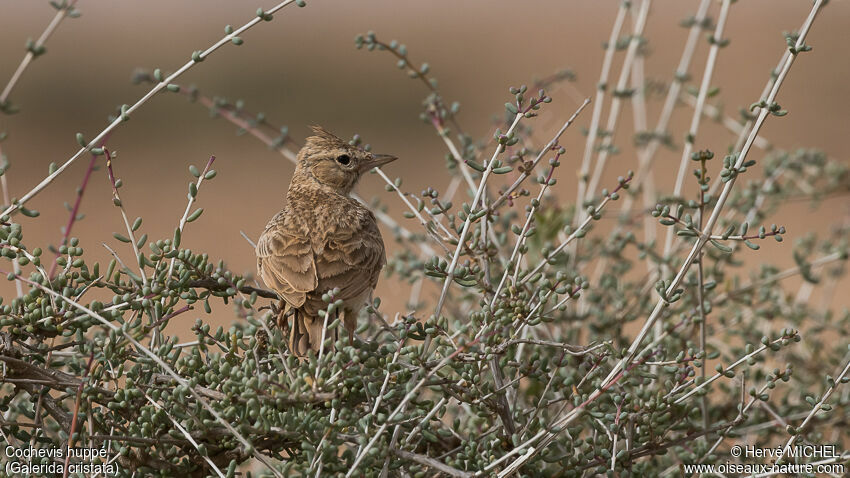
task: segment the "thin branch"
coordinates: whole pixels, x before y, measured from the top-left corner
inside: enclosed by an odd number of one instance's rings
[[[522,284],[549,265],[551,261],[573,241],[577,238],[584,236],[589,225],[594,219],[594,216],[598,216],[605,207],[609,201],[613,200],[621,189],[630,182],[633,176],[629,176],[623,179],[614,190],[607,194],[601,202],[593,210],[593,214],[587,216],[574,232],[564,240],[554,249],[533,269],[520,280],[518,284]]]
[[[698,254],[704,246],[727,200],[736,179],[734,176],[730,181],[726,182],[714,208],[703,230],[703,234],[695,244],[688,256],[666,291],[668,297],[679,288],[685,275]],[[609,374],[595,391],[590,394],[588,400],[595,400],[619,377],[626,364],[632,363],[639,347],[661,313],[669,304],[664,298],[660,298],[648,319],[622,359],[618,361]],[[484,469],[489,470],[525,449],[529,451],[515,460],[499,476],[505,476],[518,469],[553,440],[557,433],[544,430],[515,447],[512,451],[491,463]],[[769,113],[768,108],[761,108],[758,116],[738,157],[735,167],[740,167],[745,160],[760,129]],[[797,55],[790,55],[780,71],[766,100],[767,105],[773,102]],[[802,27],[795,46],[797,50],[801,48],[818,12],[822,6],[823,0],[816,1]],[[560,430],[577,418],[584,411],[583,407],[576,407],[563,417],[557,420],[552,428]],[[535,447],[529,448],[532,444],[540,442]]]
[[[751,358],[756,356],[770,347],[770,345],[781,344],[783,340],[788,338],[784,336],[770,342],[768,345],[763,344],[734,362],[727,367],[723,368],[723,372],[719,372],[702,382],[682,396],[675,400],[673,404],[681,404],[688,398],[697,393],[702,389],[706,387],[711,383],[725,376],[724,372],[732,371],[737,367],[746,362]],[[665,397],[669,397],[688,386],[694,383],[693,379],[679,385],[669,392]]]
[[[813,407],[811,411],[799,426],[794,429],[794,432],[788,440],[776,458],[776,463],[781,463],[785,455],[791,448],[799,437],[806,432],[806,428],[817,413],[822,410],[828,400],[837,388],[843,381],[850,371],[850,361],[848,361],[844,368],[837,377],[833,379],[828,388],[820,399]]]
[[[528,178],[548,151],[556,144],[564,133],[572,124],[578,116],[591,101],[590,98],[586,98],[580,106],[566,122],[562,126],[552,139],[551,139],[534,160],[529,168],[523,171],[519,178],[503,193],[494,201],[489,205],[488,212],[493,212]]]
[[[548,151],[555,149],[561,136],[572,123],[577,116],[589,103],[590,99],[586,98],[582,104],[578,109],[567,121],[555,136],[544,148],[535,159],[531,166],[523,171],[521,176],[515,182],[499,199],[490,206],[490,210],[494,210],[522,181],[530,175],[532,171]],[[519,235],[512,253],[507,264],[516,263],[516,269],[514,275],[514,282],[516,282],[516,277],[519,270],[519,262],[516,257],[523,243],[536,211],[537,205],[532,204],[532,208],[527,215],[525,223]],[[551,179],[555,169],[555,165],[552,165],[547,178],[541,185],[540,191],[536,199],[538,205],[542,199],[549,185],[549,180]],[[500,292],[506,281],[510,269],[507,266],[494,293],[491,303],[491,307],[495,304]],[[559,151],[553,160],[557,162],[561,155]]]
[[[178,234],[174,237],[179,238],[174,245],[175,248],[179,247],[179,239],[182,239],[182,234],[198,192],[205,178],[216,158],[217,157],[211,155],[203,170],[198,177],[195,186],[195,194],[190,194],[188,200],[187,205],[177,227]],[[171,258],[171,259],[166,277],[170,278],[173,270],[176,259],[176,257]],[[166,300],[163,297],[163,302]]]
[[[591,120],[580,169],[576,200],[576,207],[581,208],[585,197],[590,173],[591,159],[594,152],[594,148],[599,132],[603,102],[618,38],[625,20],[625,16],[629,6],[629,2],[621,2],[607,43],[599,79],[597,83],[597,88]]]
[[[378,174],[399,197],[417,219],[429,235],[435,238],[437,243],[448,253],[448,248],[443,241],[448,241],[457,240],[454,236],[437,218],[430,214],[429,210],[425,208],[427,214],[431,215],[433,223],[439,227],[445,236],[438,236],[431,228],[428,221],[423,217],[421,213],[410,201],[407,197],[388,177],[381,168],[374,168]]]
[[[156,409],[164,412],[164,413],[174,425],[186,438],[189,442],[199,453],[205,461],[209,464],[219,477],[225,478],[225,476],[215,463],[204,453],[200,453],[200,448],[198,444],[185,428],[176,420],[172,416],[164,407],[154,400],[143,391],[144,396]]]
[[[74,442],[74,437],[77,425],[81,397],[86,378],[90,372],[94,361],[94,352],[91,352],[87,365],[82,375],[82,379],[77,387],[75,403],[72,418],[70,430],[68,436],[68,441],[67,450],[73,448]],[[71,453],[67,453],[64,466],[63,478],[67,478],[69,470],[69,466]]]
[[[391,451],[401,458],[413,461],[453,477],[462,478],[467,478],[473,476],[471,473],[456,469],[434,459],[426,456],[395,448]]]
[[[483,193],[486,183],[489,178],[495,161],[502,149],[500,144],[495,150],[483,173],[477,190],[470,207],[470,211],[465,220],[463,226],[461,233],[458,239],[458,245],[452,257],[451,262],[446,271],[446,277],[444,281],[440,297],[434,313],[435,317],[439,318],[450,286],[453,281],[453,275],[461,254],[473,217],[474,217]],[[523,113],[517,113],[511,125],[504,135],[510,137],[517,125],[523,117]],[[426,338],[426,345],[422,350],[427,351],[429,342]]]
[[[0,95],[0,105],[4,104],[7,100],[12,90],[16,85],[25,71],[32,61],[37,57],[36,52],[43,51],[44,45],[65,17],[73,11],[77,0],[70,0],[67,4],[59,8],[57,12],[46,28],[39,37],[28,50],[21,62]]]
[[[710,85],[719,50],[722,44],[721,40],[732,0],[723,0],[716,27],[712,37],[712,41],[700,87],[687,136],[680,161],[673,192],[673,197],[680,197],[684,184],[685,173],[691,160],[691,155],[693,147],[703,114],[703,109]],[[665,240],[664,257],[670,254],[673,242],[673,231],[669,229]]]
[[[723,113],[720,108],[709,103],[703,103],[703,115],[710,119],[720,123],[731,132],[740,135],[745,131],[745,125],[731,117]],[[773,149],[773,144],[763,136],[760,135],[756,137],[754,144],[757,148],[767,151]],[[682,92],[678,98],[692,108],[696,108],[697,104],[697,98],[688,92]]]
[[[83,312],[101,323],[116,333],[120,334],[140,351],[146,355],[169,375],[192,394],[196,400],[244,446],[249,450],[253,451],[253,456],[270,470],[277,478],[282,478],[281,473],[269,463],[266,457],[259,453],[244,436],[240,433],[226,420],[202,397],[190,386],[188,381],[179,375],[156,354],[139,342],[123,328],[117,326],[89,308],[37,283],[21,277],[21,280],[29,284]]]
[[[92,153],[91,159],[81,183],[77,191],[77,196],[70,213],[68,221],[64,229],[62,239],[60,242],[60,246],[68,243],[73,226],[78,219],[81,202],[89,180],[95,168],[97,156]],[[58,264],[57,260],[59,256],[57,251],[57,256],[54,260],[49,272],[49,276],[53,277]],[[100,147],[105,148],[105,143],[106,137]]]
[[[759,287],[777,282],[796,275],[800,273],[802,269],[800,266],[795,266],[742,286],[730,291],[721,293],[713,297],[711,302],[714,304],[722,303],[728,299],[753,290]],[[836,262],[848,259],[845,254],[841,252],[835,252],[818,258],[807,265],[811,268],[816,268]]]
[[[579,211],[577,222],[581,221],[586,213],[582,206],[593,198],[600,183],[610,151],[613,146],[618,121],[623,102],[623,94],[627,89],[628,81],[636,58],[651,4],[651,0],[643,0],[640,7],[630,39],[617,83],[613,92],[614,96],[611,102],[611,107],[605,129],[606,133],[599,148],[599,152],[592,175],[584,195],[577,204]]]
[[[19,210],[21,206],[34,197],[48,186],[72,164],[86,152],[89,151],[103,140],[105,136],[126,120],[139,108],[149,101],[154,95],[173,83],[177,78],[218,49],[227,44],[231,43],[233,39],[264,20],[256,15],[252,20],[225,36],[208,48],[196,55],[197,61],[192,59],[152,88],[141,98],[131,106],[122,109],[122,114],[84,146],[32,189],[21,197],[18,203],[8,206],[0,215],[10,215]],[[297,0],[285,0],[265,12],[268,14],[272,14],[296,1]]]
[[[128,238],[134,253],[134,260],[139,268],[140,276],[143,286],[147,286],[147,279],[143,267],[142,256],[136,241],[133,228],[130,224],[122,202],[119,195],[117,183],[112,168],[112,156],[108,149],[103,149],[107,159],[106,164],[108,176],[112,189],[113,197],[113,204],[119,208],[128,234]]]
[[[0,188],[2,188],[2,193],[4,204],[11,204],[10,196],[7,177],[9,171],[3,171],[3,173],[0,177]],[[22,283],[16,280],[15,283],[17,297],[23,297],[23,290]],[[17,261],[13,261],[13,269],[16,274],[20,274],[21,268]],[[0,145],[0,162],[2,162],[5,158],[2,152],[2,148]],[[0,167],[7,167],[4,165],[0,165]]]

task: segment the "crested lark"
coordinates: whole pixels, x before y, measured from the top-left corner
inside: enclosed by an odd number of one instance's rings
[[[289,340],[290,350],[299,357],[311,350],[318,352],[321,342],[324,319],[319,317],[318,311],[328,308],[321,298],[324,293],[339,287],[335,298],[344,300],[339,315],[352,340],[358,313],[371,296],[386,260],[383,241],[372,212],[348,195],[362,174],[397,159],[393,156],[373,154],[353,147],[317,125],[298,155],[296,168],[287,193],[287,205],[267,225],[256,246],[258,272],[266,284],[281,296],[285,304],[279,320],[284,323],[287,317],[293,317]]]

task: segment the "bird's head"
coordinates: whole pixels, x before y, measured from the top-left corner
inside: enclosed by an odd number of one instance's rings
[[[303,181],[313,181],[322,187],[344,195],[348,194],[362,174],[397,159],[395,156],[378,154],[374,154],[354,147],[319,126],[312,126],[314,135],[307,138],[306,143],[298,153],[298,164],[296,168],[296,177]]]

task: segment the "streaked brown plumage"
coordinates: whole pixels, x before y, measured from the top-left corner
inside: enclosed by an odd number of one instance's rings
[[[282,297],[285,305],[280,321],[282,328],[288,317],[293,317],[289,340],[291,351],[301,357],[310,350],[319,351],[324,320],[318,316],[318,311],[328,308],[321,298],[324,293],[339,287],[336,298],[345,301],[339,316],[352,339],[358,313],[370,298],[386,260],[383,241],[374,216],[367,208],[348,195],[361,175],[396,158],[388,155],[376,155],[353,147],[320,127],[313,127],[314,136],[309,137],[298,155],[297,165],[287,193],[287,204],[267,225],[257,244],[256,250],[258,271],[265,283]]]

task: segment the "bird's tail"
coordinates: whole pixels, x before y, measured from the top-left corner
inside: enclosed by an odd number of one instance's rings
[[[292,320],[289,338],[289,346],[292,353],[299,357],[305,357],[311,350],[318,355],[322,340],[322,334],[324,323],[324,319],[320,317],[307,314],[301,309],[292,308],[287,305],[287,309],[284,317],[292,316]],[[328,331],[325,335],[325,339],[330,338],[335,338],[335,332]]]

